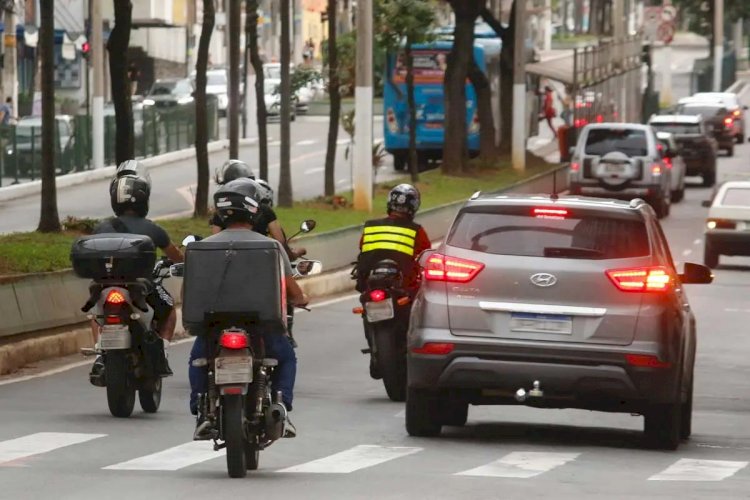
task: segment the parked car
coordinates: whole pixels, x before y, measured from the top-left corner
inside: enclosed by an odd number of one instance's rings
[[[718,148],[726,151],[727,155],[731,157],[734,153],[735,137],[735,122],[732,113],[722,103],[714,102],[703,102],[688,100],[678,105],[676,114],[685,115],[701,115],[709,127],[718,143]]]
[[[323,93],[323,84],[321,80],[310,82],[307,85],[303,86],[295,92],[295,104],[297,113],[306,113],[309,108],[309,104]],[[280,83],[281,77],[281,63],[266,63],[263,65],[264,73],[264,79]],[[290,66],[290,74],[294,74],[294,68]]]
[[[652,209],[642,199],[629,202],[571,197],[474,195],[460,210],[445,241],[419,258],[424,270],[424,282],[414,301],[407,347],[407,374],[406,429],[411,436],[435,436],[444,425],[462,426],[466,422],[469,405],[524,404],[538,408],[569,408],[643,414],[645,435],[650,446],[673,450],[691,434],[693,379],[696,345],[696,327],[683,284],[712,282],[710,269],[689,263],[679,275],[672,260],[668,244]]]
[[[716,178],[718,142],[708,130],[702,115],[655,115],[649,120],[649,124],[659,132],[667,132],[672,134],[679,147],[679,152],[685,163],[687,176],[701,176],[703,180],[703,185],[707,187],[713,186]]]
[[[5,175],[22,177],[39,176],[41,169],[42,141],[42,117],[23,117],[18,120],[15,126],[15,139],[11,134],[5,145],[3,158]],[[70,115],[56,115],[56,144],[55,153],[56,173],[67,173],[78,167],[75,163],[75,139],[74,117]]]
[[[693,95],[691,99],[696,102],[700,101],[711,102],[715,101],[723,103],[731,113],[734,120],[734,130],[737,143],[744,143],[747,133],[746,126],[745,113],[748,109],[748,105],[743,105],[740,101],[737,94],[726,92],[703,92]]]
[[[265,79],[264,82],[264,97],[266,108],[266,112],[269,117],[280,116],[281,106],[281,94],[277,91],[280,84],[280,80]],[[296,107],[293,98],[293,102],[291,108],[291,114],[290,121],[296,121]]]
[[[729,255],[750,256],[750,181],[728,181],[719,187],[712,201],[704,201],[704,206],[710,207],[706,222],[704,256],[704,264],[712,269],[718,267],[720,255]]]
[[[680,155],[679,148],[673,134],[666,132],[661,132],[657,131],[657,138],[660,142],[657,146],[663,156],[663,161],[666,165],[667,169],[671,171],[670,175],[671,183],[671,200],[674,204],[683,200],[685,192],[685,180],[686,166],[683,157]]]
[[[194,101],[193,92],[193,85],[190,79],[186,78],[171,78],[167,79],[158,79],[152,86],[149,92],[142,103],[147,106],[154,106],[160,110],[175,108],[179,106],[193,105]]]
[[[144,132],[144,103],[141,101],[137,101],[134,99],[132,103],[133,120],[134,130],[134,137],[136,141],[142,140]],[[111,124],[112,130],[114,130],[115,108],[113,103],[109,102],[104,107],[104,113],[105,123],[109,120],[111,120]]]
[[[671,201],[671,171],[667,167],[663,156],[658,149],[658,141],[655,130],[649,125],[622,123],[587,124],[582,130],[576,147],[572,150],[569,174],[571,194],[630,200],[634,198],[644,198],[653,206],[659,218],[665,217],[669,214]]]
[[[207,71],[207,81],[206,92],[207,94],[216,96],[218,107],[219,115],[226,116],[228,105],[228,81],[227,70],[224,68],[213,68],[208,70]],[[191,81],[194,87],[195,85],[196,71],[191,72]]]

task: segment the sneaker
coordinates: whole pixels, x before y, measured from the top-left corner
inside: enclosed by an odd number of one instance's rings
[[[196,420],[196,427],[193,438],[194,441],[211,440],[214,435],[214,430],[213,430],[210,422],[206,420],[200,415]]]
[[[106,387],[105,376],[105,367],[102,356],[97,356],[89,375],[89,379],[91,384],[98,387]]]
[[[293,438],[297,436],[297,433],[296,428],[289,418],[288,414],[286,419],[285,426],[285,432],[283,436],[283,438]]]
[[[165,353],[162,358],[161,362],[157,368],[158,375],[164,377],[173,376],[173,371],[172,371]]]

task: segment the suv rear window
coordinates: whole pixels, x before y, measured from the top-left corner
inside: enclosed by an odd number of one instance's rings
[[[683,123],[653,123],[651,126],[659,132],[663,132],[675,134],[702,134],[700,124],[696,123],[695,124]]]
[[[726,114],[726,109],[720,107],[712,106],[703,106],[688,105],[680,107],[680,114],[691,115],[701,115],[705,118],[713,118],[723,113]]]
[[[585,150],[585,154],[590,155],[602,156],[613,151],[618,151],[629,156],[647,156],[648,152],[648,148],[646,134],[644,130],[623,129],[608,129],[598,128],[589,130]]]
[[[534,209],[525,207],[512,213],[464,211],[455,223],[448,241],[449,246],[498,255],[562,258],[603,259],[616,259],[646,256],[650,253],[648,234],[644,221],[583,214],[568,214],[564,217],[551,217],[534,215]]]

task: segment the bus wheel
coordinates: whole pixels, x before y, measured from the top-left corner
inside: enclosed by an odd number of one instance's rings
[[[394,169],[397,171],[402,171],[406,169],[408,155],[404,153],[393,153],[394,163]]]

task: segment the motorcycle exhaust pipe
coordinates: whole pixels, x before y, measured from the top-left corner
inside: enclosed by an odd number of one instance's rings
[[[285,424],[288,412],[281,399],[281,392],[277,392],[276,395],[275,400],[267,409],[265,415],[265,420],[266,436],[269,440],[274,441],[283,437],[285,430]]]

